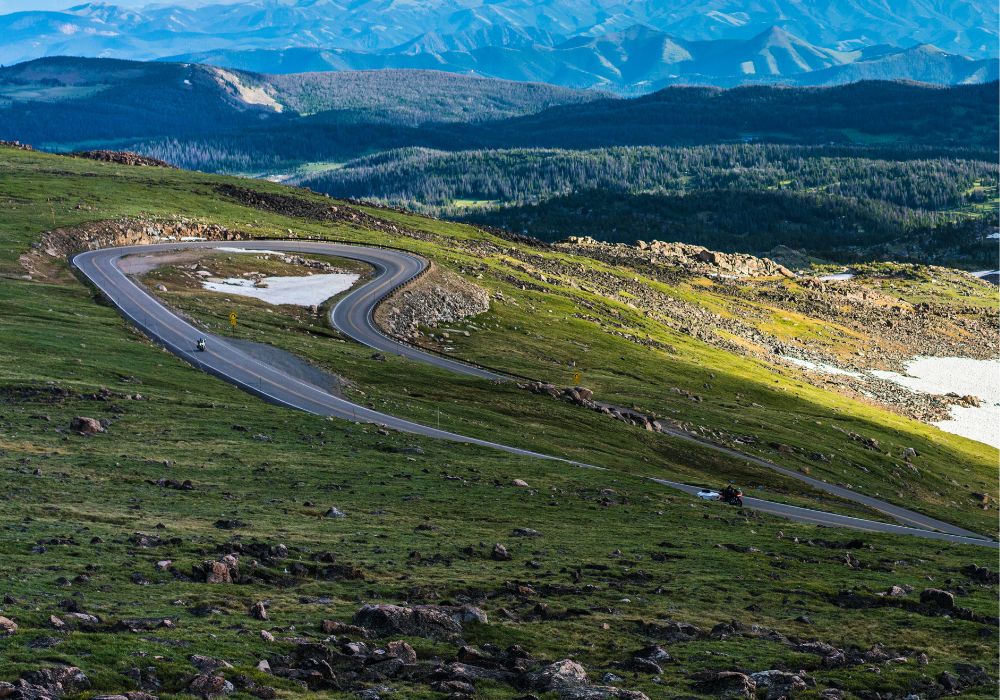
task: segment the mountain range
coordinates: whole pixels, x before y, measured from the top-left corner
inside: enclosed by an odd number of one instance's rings
[[[401,69],[430,69],[521,81],[538,81],[580,89],[603,89],[623,93],[648,93],[670,85],[693,84],[725,87],[757,83],[778,83],[803,86],[841,84],[862,79],[905,80],[944,84],[987,82],[998,78],[998,59],[977,59],[951,54],[927,43],[906,49],[884,46],[845,51],[817,47],[775,25],[748,39],[686,41],[638,24],[624,31],[593,38],[581,36],[558,45],[490,46],[467,50],[435,49],[425,45],[419,50],[378,52],[300,48],[282,50],[208,51],[172,56],[167,60],[208,64],[266,73],[348,70]]]
[[[8,64],[43,56],[66,55],[203,63],[268,73],[396,68],[428,69],[516,80],[542,81],[573,88],[599,88],[625,93],[649,92],[671,84],[733,85],[766,82],[812,85],[836,84],[862,78],[915,80],[942,83],[982,82],[996,77],[998,7],[982,0],[836,0],[809,4],[783,0],[686,0],[668,5],[658,1],[618,2],[611,0],[497,0],[432,0],[426,3],[403,0],[256,0],[248,2],[199,6],[155,5],[134,10],[103,3],[87,3],[59,12],[29,11],[0,15],[0,62]]]

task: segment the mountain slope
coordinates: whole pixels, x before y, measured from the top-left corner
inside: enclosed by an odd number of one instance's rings
[[[400,698],[476,693],[497,700],[549,695],[659,699],[665,688],[707,700],[735,682],[747,693],[772,693],[775,682],[819,696],[996,695],[994,620],[997,594],[995,550],[807,525],[678,495],[642,477],[675,475],[716,488],[730,479],[766,497],[856,514],[843,503],[740,461],[514,384],[465,380],[348,342],[307,308],[269,306],[203,290],[189,266],[232,274],[302,274],[313,267],[235,253],[166,264],[155,272],[164,300],[199,323],[292,352],[344,378],[352,399],[426,422],[597,461],[609,470],[580,469],[313,416],[268,404],[196,369],[146,340],[72,274],[64,256],[79,247],[169,232],[330,239],[401,247],[433,260],[446,273],[488,291],[490,310],[419,336],[453,354],[566,385],[577,371],[599,399],[657,414],[665,421],[823,478],[993,531],[997,451],[838,393],[796,366],[747,355],[736,330],[751,328],[799,347],[841,348],[846,359],[912,339],[960,343],[976,318],[996,318],[996,299],[977,281],[941,270],[913,269],[885,291],[850,282],[844,294],[808,279],[708,277],[708,268],[662,265],[647,251],[580,246],[543,247],[446,222],[340,202],[267,183],[156,168],[134,168],[0,147],[0,376],[3,557],[0,683],[16,695],[206,695],[233,687],[235,697],[350,697],[389,685]],[[915,311],[896,315],[885,299]],[[829,312],[853,325],[827,322]]]
[[[0,129],[24,139],[62,143],[154,136],[176,137],[198,133],[217,133],[250,128],[279,129],[302,114],[326,112],[326,121],[405,124],[500,119],[532,113],[552,106],[585,102],[606,97],[600,93],[584,93],[547,85],[515,83],[434,72],[400,73],[389,72],[337,73],[270,76],[201,65],[56,57],[0,68]]]
[[[966,57],[949,54],[931,45],[922,45],[905,50],[881,52],[874,56],[853,62],[849,64],[817,71],[801,76],[796,83],[804,85],[831,85],[864,80],[912,80],[929,83],[948,84],[982,83],[996,81],[1000,75],[1000,62],[994,59],[974,60]]]

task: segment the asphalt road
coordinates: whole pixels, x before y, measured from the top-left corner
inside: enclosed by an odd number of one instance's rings
[[[454,372],[494,381],[508,379],[502,375],[402,344],[381,333],[373,322],[373,311],[381,299],[425,270],[426,262],[414,255],[396,250],[311,241],[266,241],[172,243],[103,249],[74,255],[71,263],[102,292],[121,314],[168,350],[197,367],[272,403],[316,414],[381,425],[409,433],[497,449],[524,456],[556,460],[587,468],[600,467],[433,428],[357,405],[247,355],[224,337],[210,334],[185,321],[122,271],[117,263],[123,256],[199,248],[234,247],[343,257],[368,263],[377,270],[373,279],[350,292],[335,305],[330,315],[332,324],[345,335],[376,350],[396,354]],[[762,464],[820,489],[882,511],[904,524],[898,525],[840,515],[746,497],[744,506],[802,522],[867,531],[898,533],[945,541],[997,547],[997,543],[977,534],[894,505],[793,472],[756,457],[697,441],[701,445],[725,452],[735,458]],[[699,488],[654,477],[654,482],[693,494]],[[201,336],[207,338],[207,351],[197,352],[194,341]]]

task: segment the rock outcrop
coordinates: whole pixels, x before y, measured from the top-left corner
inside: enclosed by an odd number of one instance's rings
[[[173,168],[177,167],[165,161],[143,155],[138,153],[127,151],[94,150],[76,152],[69,154],[74,157],[124,165],[154,167]]]
[[[452,607],[421,605],[411,607],[386,604],[364,605],[355,615],[352,623],[356,626],[367,629],[376,636],[384,636],[397,634],[435,639],[449,639],[461,633],[463,623],[473,621],[488,624],[488,618],[480,609],[469,606]]]
[[[215,240],[234,241],[244,239],[244,235],[217,224],[209,224],[184,218],[160,219],[124,217],[112,220],[91,222],[75,227],[53,229],[42,234],[39,240],[32,244],[32,250],[20,257],[20,264],[31,277],[45,276],[50,270],[53,260],[64,260],[71,255],[84,251],[116,246],[140,245],[189,240]]]
[[[791,270],[767,258],[761,258],[746,254],[713,251],[701,246],[660,241],[638,241],[636,245],[602,243],[590,237],[570,237],[556,244],[555,248],[572,252],[582,252],[577,249],[586,248],[585,255],[615,264],[632,264],[641,261],[662,265],[682,267],[694,273],[745,278],[781,276],[791,278],[797,276]]]
[[[391,335],[405,339],[411,339],[417,336],[420,326],[431,327],[444,323],[459,321],[488,311],[490,307],[490,296],[486,290],[454,273],[432,266],[425,274],[402,288],[382,302],[375,311],[375,321]]]

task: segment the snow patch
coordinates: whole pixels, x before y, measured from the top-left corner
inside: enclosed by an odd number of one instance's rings
[[[284,256],[288,254],[272,250],[258,249],[250,249],[235,247],[221,246],[214,249],[214,250],[224,252],[242,254],[250,254],[277,255]]]
[[[839,273],[827,275],[825,275],[818,278],[822,281],[844,281],[849,280],[854,278],[854,273],[845,272],[847,273]]]
[[[254,286],[258,283],[253,280],[241,278],[231,278],[203,281],[202,286],[208,290],[255,298],[273,305],[287,305],[309,306],[318,305],[330,298],[351,288],[360,275],[343,273],[303,276],[290,276],[268,277],[261,280],[261,284],[267,286]]]
[[[954,406],[950,407],[951,419],[933,424],[945,431],[959,435],[1000,448],[1000,360],[983,360],[949,357],[918,357],[906,364],[905,374],[884,371],[872,370],[871,374],[898,384],[916,393],[973,395],[983,402],[980,407]]]

